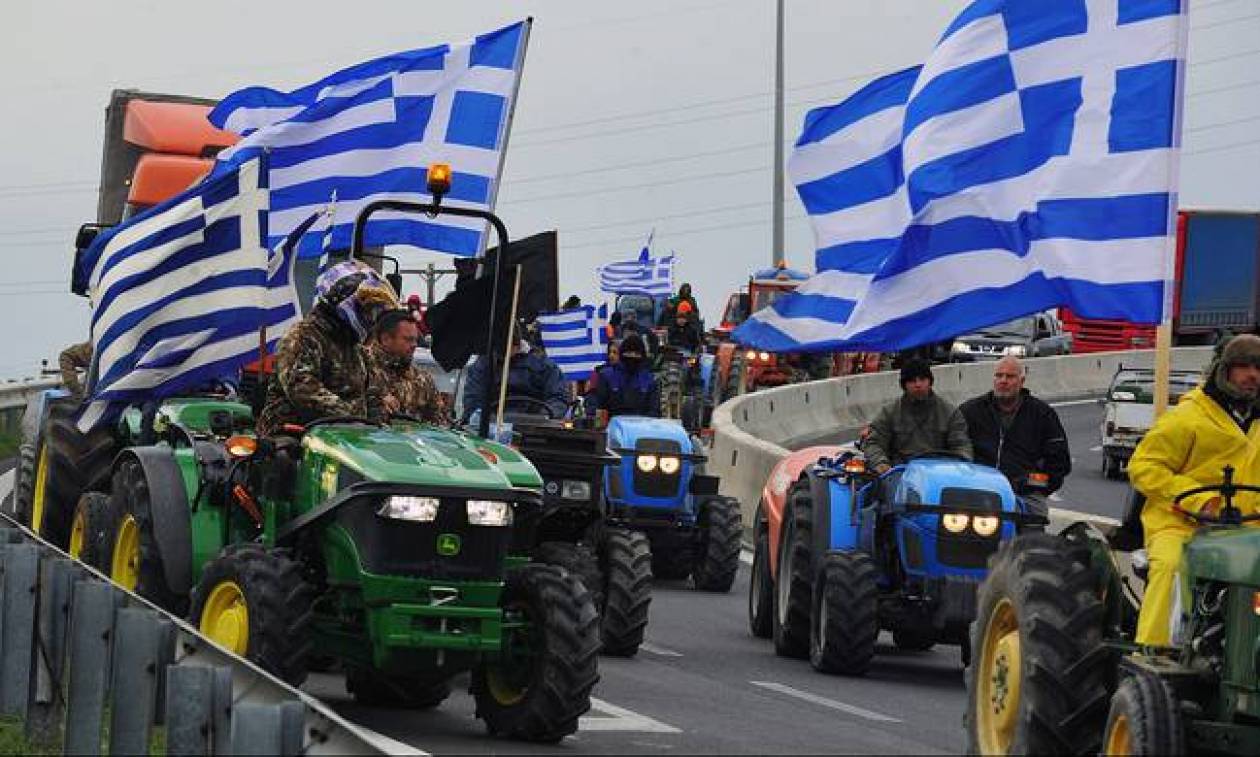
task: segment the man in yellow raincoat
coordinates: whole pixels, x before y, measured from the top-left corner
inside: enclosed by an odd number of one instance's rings
[[[1234,466],[1236,483],[1260,485],[1260,337],[1242,334],[1229,341],[1208,368],[1203,385],[1186,394],[1176,406],[1163,414],[1138,446],[1128,466],[1132,486],[1147,497],[1141,516],[1150,563],[1149,578],[1139,618],[1136,640],[1139,644],[1169,645],[1174,622],[1174,596],[1182,549],[1198,527],[1195,520],[1179,511],[1217,515],[1223,502],[1218,493],[1203,493],[1189,497],[1174,507],[1173,499],[1178,494],[1197,487],[1222,483],[1224,466]],[[1260,496],[1244,491],[1233,500],[1245,516],[1260,510]]]

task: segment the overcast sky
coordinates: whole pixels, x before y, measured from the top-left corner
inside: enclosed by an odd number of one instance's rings
[[[79,224],[94,219],[105,105],[114,87],[218,98],[248,84],[293,89],[350,64],[391,52],[462,40],[531,15],[535,18],[498,207],[514,238],[553,228],[560,232],[561,291],[595,298],[594,266],[634,255],[653,226],[658,249],[678,252],[680,280],[692,281],[706,319],[715,319],[729,292],[771,260],[771,165],[774,0],[639,0],[634,3],[570,0],[476,2],[408,0],[394,2],[114,0],[4,0],[0,40],[0,70],[6,71],[0,145],[0,314],[9,349],[0,352],[0,378],[30,374],[63,346],[87,337],[87,302],[67,293],[73,238]],[[1182,177],[1182,206],[1260,209],[1260,0],[1195,0],[1193,7]],[[794,141],[806,109],[839,101],[875,76],[919,63],[967,0],[787,0],[787,138]],[[794,191],[788,186],[786,252],[789,263],[812,271],[812,236]],[[441,260],[412,254],[407,265]]]

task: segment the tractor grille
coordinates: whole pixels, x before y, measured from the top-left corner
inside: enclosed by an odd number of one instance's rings
[[[1000,529],[993,537],[981,537],[973,535],[956,535],[949,533],[942,525],[938,527],[937,544],[937,557],[942,564],[953,567],[976,569],[986,567],[989,556],[995,553],[1000,543]]]
[[[635,494],[647,497],[662,498],[675,496],[679,490],[682,469],[681,465],[676,473],[668,475],[662,474],[658,468],[646,474],[637,465],[636,461],[633,477],[633,487]],[[658,455],[677,455],[681,453],[681,445],[674,440],[656,439],[643,439],[636,444],[636,452]]]
[[[361,564],[367,572],[384,575],[409,575],[451,580],[502,579],[504,561],[513,532],[511,527],[468,526],[465,500],[460,498],[442,498],[436,521],[423,523],[385,518],[376,515],[382,500],[373,496],[361,498],[342,507],[336,515],[337,521],[349,531],[355,542]],[[437,539],[441,534],[455,534],[460,542],[458,553],[450,556],[437,554]]]

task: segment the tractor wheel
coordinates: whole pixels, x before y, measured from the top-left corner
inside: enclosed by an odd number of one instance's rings
[[[354,668],[346,672],[346,688],[358,704],[370,706],[390,707],[419,710],[436,708],[453,693],[449,680],[445,678],[435,679],[420,677],[387,676],[378,672]]]
[[[12,512],[19,522],[25,525],[29,525],[33,498],[34,478],[37,456],[35,445],[24,444],[20,446],[18,461],[15,472]]]
[[[174,614],[183,615],[188,608],[188,598],[172,590],[167,584],[165,569],[154,531],[150,490],[142,467],[136,459],[127,458],[120,463],[114,474],[110,504],[107,509],[112,518],[103,537],[105,544],[101,556],[108,555],[108,570],[111,580],[123,587],[155,603]]]
[[[924,652],[932,649],[936,643],[936,634],[930,631],[911,628],[898,628],[893,633],[894,643],[898,649],[907,651]]]
[[[303,580],[300,567],[284,549],[267,549],[258,543],[228,545],[204,567],[201,578],[194,589],[190,619],[203,634],[234,653],[248,659],[293,685],[300,685],[307,676],[306,658],[311,648],[313,588]]]
[[[1094,590],[1094,576],[1070,554],[1063,540],[1043,533],[1027,533],[1003,544],[990,563],[990,571],[977,593],[977,616],[971,627],[971,664],[967,670],[968,705],[964,717],[969,753],[1085,754],[1098,752],[1105,723],[1108,697],[1106,682],[1112,662],[1102,643],[1102,608]]]
[[[604,653],[614,656],[630,657],[636,654],[643,640],[648,620],[652,580],[650,547],[647,537],[641,532],[611,527],[607,531],[601,556],[605,601],[601,615],[601,633]]]
[[[69,555],[94,568],[103,570],[107,569],[107,557],[110,552],[108,541],[112,525],[115,519],[110,506],[111,499],[108,495],[98,492],[87,492],[81,496],[74,512],[68,546]]]
[[[679,419],[683,392],[682,384],[683,380],[680,366],[676,363],[669,363],[664,369],[660,384],[661,410],[661,418]]]
[[[699,538],[692,575],[695,588],[699,590],[722,593],[729,592],[738,571],[742,534],[742,523],[739,502],[734,498],[722,496],[713,496],[700,501],[697,525]]]
[[[583,584],[592,594],[592,601],[601,613],[604,602],[603,577],[597,557],[586,544],[563,542],[544,542],[537,547],[533,558],[534,562],[561,567],[581,580]]]
[[[108,491],[111,466],[117,446],[112,429],[103,423],[85,435],[78,430],[74,417],[75,405],[68,403],[56,403],[50,406],[35,464],[29,523],[31,529],[64,550],[68,545],[73,512],[81,494],[88,491]]]
[[[577,730],[579,717],[590,709],[590,691],[598,679],[599,621],[591,596],[578,579],[553,566],[529,564],[508,574],[502,602],[510,621],[524,621],[524,627],[505,638],[502,656],[474,671],[472,684],[477,716],[483,719],[490,733],[535,742],[555,743]]]
[[[764,528],[758,527],[756,531],[748,597],[748,615],[750,632],[757,638],[768,638],[772,635],[773,613],[772,598],[774,591],[773,581],[769,569],[769,538]]]
[[[813,503],[807,479],[801,478],[791,489],[780,535],[778,567],[773,594],[772,633],[776,653],[781,656],[796,658],[807,658],[809,651],[810,623],[810,606],[812,601],[811,552]]]
[[[1180,704],[1171,690],[1158,676],[1144,670],[1139,670],[1123,681],[1112,697],[1103,742],[1102,755],[1181,755],[1185,753],[1185,738]]]
[[[816,587],[810,638],[810,663],[816,670],[826,673],[860,676],[866,673],[872,660],[879,631],[877,573],[875,565],[867,555],[857,552],[840,552],[827,555],[820,585]]]
[[[721,397],[723,401],[727,400],[739,394],[740,376],[744,363],[744,354],[737,349],[730,362],[727,377]]]

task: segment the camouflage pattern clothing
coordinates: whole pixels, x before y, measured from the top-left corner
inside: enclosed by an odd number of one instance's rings
[[[303,424],[321,417],[350,415],[378,419],[382,417],[381,396],[369,386],[366,352],[350,329],[318,306],[290,329],[280,341],[276,351],[275,372],[269,383],[265,403],[258,419],[257,428],[259,436],[274,436],[285,423]]]
[[[83,371],[85,375],[90,368],[93,355],[93,347],[90,341],[73,345],[62,351],[59,356],[59,366],[63,385],[75,398],[82,398],[84,391],[84,387],[79,377],[79,370]]]
[[[375,343],[368,349],[373,390],[381,395],[386,408],[391,408],[390,397],[397,403],[396,413],[411,416],[430,423],[443,423],[446,418],[444,403],[431,376],[425,371],[415,366],[410,360],[389,353]]]

